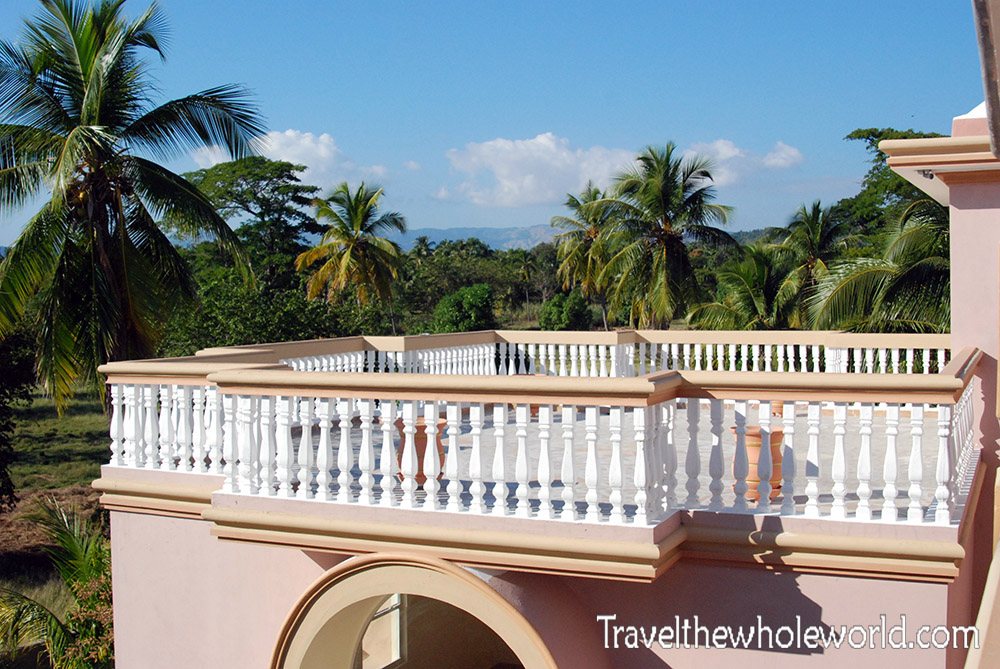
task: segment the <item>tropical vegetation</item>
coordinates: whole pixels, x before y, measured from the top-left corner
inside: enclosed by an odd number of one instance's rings
[[[111,586],[110,545],[99,524],[73,509],[65,509],[52,499],[39,504],[27,518],[37,524],[52,543],[47,552],[54,568],[72,596],[74,603],[67,615],[60,617],[42,603],[14,589],[0,589],[0,657],[13,658],[17,652],[33,645],[41,645],[52,666],[57,669],[101,669],[114,667]]]
[[[0,216],[49,191],[52,196],[32,218],[0,264],[0,338],[19,328],[26,313],[36,338],[38,380],[63,405],[79,377],[101,388],[96,368],[103,362],[153,355],[168,310],[195,297],[195,284],[186,265],[157,220],[167,217],[181,222],[186,229],[214,237],[245,273],[248,269],[245,253],[231,229],[205,196],[190,183],[146,156],[165,161],[206,145],[220,146],[236,159],[254,152],[263,126],[245,88],[224,85],[154,106],[149,105],[155,91],[142,51],[164,57],[165,20],[155,3],[134,20],[123,13],[123,1],[41,0],[41,15],[26,22],[19,43],[0,41]]]

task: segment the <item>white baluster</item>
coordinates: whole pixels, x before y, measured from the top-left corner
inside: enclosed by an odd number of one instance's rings
[[[159,467],[158,436],[157,385],[147,384],[142,386],[143,407],[145,416],[144,427],[145,465],[146,469],[155,469]],[[168,453],[164,453],[164,468],[169,458]]]
[[[758,490],[757,511],[763,513],[770,513],[770,497],[772,490],[770,480],[773,473],[773,460],[771,450],[771,435],[772,431],[770,426],[771,414],[771,404],[769,400],[764,400],[759,403],[759,416],[761,440],[761,446],[757,469],[759,479]],[[770,359],[770,349],[767,357]]]
[[[535,361],[537,354],[537,348],[535,343],[529,343],[527,346],[526,369],[526,374],[536,374],[538,370],[537,366],[535,365]]]
[[[136,384],[125,384],[122,391],[123,397],[123,413],[124,465],[138,467],[142,466],[142,457],[139,446],[141,438],[141,400],[139,388]]]
[[[834,402],[834,453],[832,465],[832,473],[833,483],[832,490],[833,500],[830,513],[831,517],[837,519],[842,519],[846,517],[845,497],[846,491],[845,481],[846,477],[846,462],[845,443],[847,412],[847,404],[842,402]]]
[[[339,441],[337,451],[337,469],[338,467],[336,501],[340,503],[349,503],[353,501],[353,493],[351,489],[354,454],[351,437],[353,400],[349,398],[337,398],[336,405],[339,423]]]
[[[610,489],[609,500],[611,507],[609,522],[620,524],[625,522],[623,486],[624,484],[622,451],[621,446],[621,436],[623,409],[621,406],[611,406],[609,416],[611,455],[609,466],[609,485]]]
[[[576,344],[570,344],[570,360],[571,358],[570,376],[575,377],[580,376],[579,358],[580,358],[579,346]]]
[[[915,403],[911,405],[911,418],[910,422],[912,443],[908,466],[909,486],[908,490],[909,502],[907,514],[907,520],[911,522],[920,522],[924,519],[921,502],[923,470],[922,443],[924,408],[923,404]],[[911,366],[906,373],[912,373]]]
[[[447,491],[448,495],[447,510],[457,512],[461,510],[461,501],[462,485],[459,479],[460,475],[460,453],[458,440],[460,432],[460,426],[462,411],[462,405],[458,402],[449,402],[446,407],[447,429],[447,450],[445,458],[445,470],[448,481]]]
[[[425,494],[423,508],[430,509],[439,509],[441,505],[439,497],[441,468],[440,454],[437,447],[438,437],[438,425],[439,415],[437,402],[427,400],[424,404],[424,416],[426,440],[426,446],[422,464],[425,480],[423,487]]]
[[[314,453],[312,443],[312,398],[301,398],[299,404],[299,417],[301,428],[301,433],[297,457],[298,472],[297,476],[299,483],[296,496],[301,499],[313,499],[312,485],[315,477],[315,470]]]
[[[886,408],[886,449],[884,458],[883,473],[884,484],[882,514],[881,519],[886,522],[896,522],[898,518],[898,510],[896,504],[898,493],[896,484],[898,473],[897,448],[896,444],[897,440],[900,414],[900,406],[896,403],[889,403]]]
[[[484,465],[482,445],[482,431],[485,420],[485,409],[483,403],[475,403],[470,405],[469,416],[470,426],[471,449],[469,466],[470,486],[469,491],[471,496],[469,509],[470,513],[484,514],[487,510],[484,497],[486,488],[483,482],[483,473]]]
[[[295,408],[295,401],[293,397],[279,396],[276,403],[276,475],[278,483],[277,495],[281,497],[290,498],[294,496],[293,485],[294,476],[293,465],[293,440],[291,430]]]
[[[492,471],[494,504],[491,512],[496,515],[506,515],[508,490],[506,480],[505,426],[507,421],[507,406],[505,402],[494,403],[493,412],[493,427],[495,447]]]
[[[678,505],[676,494],[677,480],[678,458],[675,439],[674,429],[677,405],[676,399],[670,399],[665,403],[662,417],[662,427],[664,450],[664,497],[667,511],[674,508]],[[678,360],[675,354],[674,361]]]
[[[938,404],[938,448],[936,469],[935,473],[937,486],[935,492],[936,507],[935,514],[935,523],[946,525],[951,522],[951,500],[950,477],[953,470],[950,454],[952,406],[944,404]],[[925,361],[925,371],[928,365]]]
[[[587,346],[589,367],[588,377],[596,377],[599,375],[599,371],[597,355],[597,344],[591,344]]]
[[[745,372],[749,370],[749,366],[750,350],[748,344],[740,344],[741,356],[741,366],[740,371]]]
[[[588,405],[585,409],[585,438],[587,446],[587,452],[585,468],[585,483],[587,487],[586,498],[586,508],[585,521],[590,522],[600,522],[600,513],[598,504],[599,498],[599,470],[597,450],[597,436],[599,412],[597,407]]]
[[[322,501],[329,501],[335,499],[331,489],[332,479],[331,471],[333,467],[333,442],[331,433],[333,428],[335,404],[336,400],[329,398],[319,398],[317,402],[316,412],[319,423],[319,439],[316,457],[317,474],[316,478],[317,488],[315,498]]]
[[[709,486],[711,497],[708,509],[712,511],[721,511],[723,507],[722,493],[724,488],[722,478],[724,471],[722,445],[723,402],[719,399],[710,399],[711,448],[709,466],[709,472],[711,479]]]
[[[646,357],[647,353],[646,350],[647,346],[645,342],[640,342],[638,346],[638,375],[641,376],[646,374]]]
[[[517,450],[515,460],[515,478],[518,484],[515,491],[516,501],[515,515],[519,517],[529,517],[531,513],[529,498],[529,480],[527,450],[527,429],[529,421],[529,406],[525,404],[517,404],[515,409]]]
[[[207,471],[207,454],[208,438],[206,426],[207,409],[206,404],[207,389],[203,386],[195,386],[192,391],[193,411],[193,431],[192,440],[194,464],[194,471],[201,473]]]
[[[223,412],[222,439],[224,463],[223,469],[224,481],[223,491],[229,493],[239,492],[237,476],[238,476],[237,465],[239,456],[238,445],[238,436],[236,426],[236,396],[231,394],[222,394],[222,400]]]
[[[382,435],[382,444],[379,461],[379,469],[380,479],[379,486],[381,490],[380,505],[385,506],[394,506],[398,484],[397,474],[399,470],[397,462],[397,453],[393,435],[396,412],[395,401],[383,399],[380,401],[379,414],[380,428]]]
[[[255,397],[240,395],[236,398],[238,404],[237,419],[238,447],[239,457],[238,465],[235,469],[238,473],[238,491],[244,494],[255,494],[260,490],[256,483],[258,478],[256,464],[259,458],[255,436],[256,417],[254,409]]]
[[[599,370],[599,375],[602,377],[608,377],[609,375],[607,360],[607,346],[602,344],[598,346]]]
[[[176,424],[174,413],[174,397],[173,388],[169,385],[159,385],[160,401],[158,419],[158,430],[159,452],[161,460],[160,468],[172,470],[178,469],[175,463],[175,433],[174,429]],[[158,386],[150,386],[154,391]],[[147,460],[147,467],[151,462]],[[155,393],[153,399],[155,404]]]
[[[551,485],[553,481],[553,476],[551,466],[551,452],[550,441],[552,418],[552,409],[551,405],[544,404],[539,407],[538,416],[539,446],[539,455],[537,477],[540,486],[538,495],[539,501],[538,517],[544,519],[554,518],[553,507],[551,500]]]
[[[906,374],[913,374],[914,362],[914,349],[906,349]]]
[[[115,383],[110,386],[112,414],[110,426],[110,435],[111,441],[110,445],[111,455],[109,463],[114,466],[122,466],[124,461],[122,454],[124,449],[123,444],[123,440],[125,433],[123,419],[123,385]]]
[[[685,507],[691,510],[700,506],[700,499],[699,492],[700,484],[698,479],[701,468],[700,455],[698,447],[698,441],[700,402],[699,398],[687,398],[688,443],[685,461],[685,470],[687,478],[686,484],[687,496],[685,500]]]
[[[188,386],[175,386],[174,392],[173,413],[176,417],[176,430],[175,434],[176,454],[178,461],[176,466],[179,471],[192,471],[192,388]]]
[[[782,447],[782,498],[781,515],[794,515],[796,510],[794,497],[796,472],[794,443],[795,433],[795,419],[796,405],[794,401],[785,400],[783,406],[783,425],[784,429]],[[800,369],[804,368],[804,356],[800,362]]]
[[[210,471],[217,474],[223,472],[223,450],[224,442],[223,425],[224,421],[222,396],[216,386],[209,386],[206,404],[206,412],[208,416],[208,442],[210,465]]]
[[[361,398],[358,402],[360,417],[361,441],[359,456],[359,467],[360,471],[359,484],[360,488],[358,502],[367,505],[374,505],[376,501],[374,486],[375,453],[374,446],[373,420],[375,411],[374,400]]]
[[[416,403],[411,400],[404,400],[402,406],[403,434],[401,472],[403,476],[401,506],[405,508],[417,508],[416,495],[417,483],[416,478],[419,468],[419,464],[415,441],[417,413]]]
[[[807,423],[808,448],[805,472],[807,482],[805,490],[807,497],[807,502],[803,514],[808,517],[819,517],[820,513],[818,500],[819,496],[818,480],[820,475],[819,442],[821,411],[821,403],[813,401],[808,404]]]
[[[576,505],[576,475],[574,457],[576,410],[576,406],[569,406],[564,404],[562,409],[561,420],[563,439],[563,454],[561,468],[561,481],[563,485],[562,494],[563,506],[559,517],[564,520],[575,520],[579,517]]]
[[[656,496],[654,492],[657,477],[651,475],[652,471],[651,464],[656,460],[650,444],[653,439],[653,427],[652,418],[655,412],[653,407],[634,407],[633,412],[633,424],[636,449],[636,456],[634,464],[633,481],[636,491],[634,499],[636,510],[633,522],[639,525],[646,525],[654,515],[652,511],[652,505],[655,501]]]
[[[871,490],[870,486],[871,474],[871,440],[874,409],[872,403],[861,403],[860,408],[860,448],[857,468],[858,486],[857,490],[858,502],[855,515],[857,520],[870,521],[872,517],[870,504]]]
[[[275,410],[275,396],[262,396],[260,400],[259,419],[261,433],[259,446],[260,450],[260,487],[259,491],[261,495],[272,496],[276,493],[274,485],[276,475],[276,450],[274,416]],[[195,454],[196,464],[203,461],[203,453],[199,456],[200,449],[195,438]],[[195,388],[196,397],[200,389]],[[196,424],[198,414],[196,410]]]
[[[559,358],[559,376],[564,377],[570,375],[567,366],[568,359],[567,344],[558,344]]]
[[[735,497],[734,504],[734,512],[746,512],[748,508],[747,497],[748,487],[747,480],[749,472],[749,462],[746,445],[746,432],[747,402],[743,400],[737,400],[734,405],[734,418],[735,422],[734,433],[736,443],[733,464],[733,472],[735,481],[734,488]]]

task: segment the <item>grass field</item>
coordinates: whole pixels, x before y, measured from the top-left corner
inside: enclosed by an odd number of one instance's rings
[[[108,419],[103,415],[100,399],[97,395],[78,394],[70,403],[63,416],[59,418],[52,400],[36,392],[30,405],[17,409],[15,417],[15,432],[13,445],[16,456],[11,472],[16,491],[53,489],[80,484],[86,485],[98,477],[100,465],[106,463],[109,457]]]

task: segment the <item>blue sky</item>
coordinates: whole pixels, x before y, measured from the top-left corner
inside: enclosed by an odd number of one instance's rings
[[[405,214],[411,227],[508,226],[547,224],[569,192],[577,192],[589,177],[606,186],[612,175],[644,146],[672,141],[680,147],[715,157],[719,202],[735,207],[732,230],[783,224],[800,204],[820,199],[829,204],[856,191],[867,166],[863,144],[841,139],[854,128],[888,126],[949,133],[951,119],[981,103],[982,93],[971,3],[934,0],[747,2],[345,2],[302,0],[163,0],[172,35],[166,64],[153,68],[165,100],[224,83],[243,83],[254,91],[271,133],[269,156],[309,165],[305,180],[325,188],[344,180],[377,182],[386,188],[386,206]],[[22,19],[36,13],[36,0],[5,0],[0,8],[0,38],[16,40]],[[24,212],[0,219],[0,245],[12,242],[29,214]],[[208,151],[170,164],[181,173],[220,157]],[[147,3],[131,0],[125,7],[137,14]]]

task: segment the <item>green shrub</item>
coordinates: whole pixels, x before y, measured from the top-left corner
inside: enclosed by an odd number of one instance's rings
[[[440,300],[434,310],[434,323],[436,332],[462,332],[495,329],[497,325],[494,310],[494,300],[491,287],[483,283],[464,287]]]
[[[589,330],[592,324],[592,313],[587,303],[578,292],[574,291],[568,295],[557,294],[551,299],[543,303],[539,319],[539,325],[542,330],[558,331],[565,330]]]

